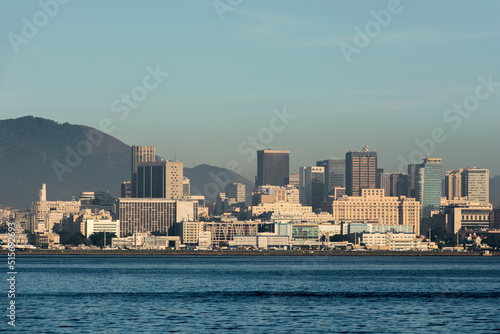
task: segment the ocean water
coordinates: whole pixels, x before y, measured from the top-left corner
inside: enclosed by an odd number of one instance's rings
[[[226,333],[468,333],[491,333],[500,331],[500,257],[450,257],[354,256],[331,257],[315,256],[231,256],[25,256],[17,258],[16,305],[16,327],[7,326],[7,316],[0,324],[0,331],[34,333]],[[8,284],[3,280],[1,287],[4,292],[3,304],[8,307]]]

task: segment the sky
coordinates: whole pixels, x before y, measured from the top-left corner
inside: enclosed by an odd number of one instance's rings
[[[345,157],[346,152],[368,146],[378,153],[378,165],[388,172],[404,171],[408,162],[418,162],[427,155],[443,158],[443,170],[471,167],[488,168],[491,176],[500,175],[499,125],[500,121],[500,1],[424,0],[388,0],[384,1],[228,0],[129,1],[123,0],[26,0],[0,2],[0,120],[30,115],[98,128],[130,145],[155,145],[157,154],[167,159],[183,161],[187,168],[203,163],[232,168],[252,181],[256,173],[255,149],[290,149],[291,173],[297,173],[300,166],[314,166],[318,160]]]

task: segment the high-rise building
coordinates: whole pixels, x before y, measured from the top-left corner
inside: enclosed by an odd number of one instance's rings
[[[346,153],[346,194],[349,196],[360,196],[362,189],[376,189],[377,159],[377,153],[374,151],[369,151],[367,146],[361,151],[350,151]]]
[[[290,174],[289,177],[289,185],[296,187],[298,189],[300,189],[300,176],[297,174]]]
[[[416,193],[416,200],[421,203],[421,211],[422,209],[421,218],[424,219],[430,217],[432,211],[439,211],[441,203],[441,187],[442,159],[438,158],[426,158],[423,163],[416,165],[415,181]]]
[[[183,179],[183,197],[190,196],[190,179],[184,176]]]
[[[235,199],[237,204],[238,203],[245,203],[246,199],[246,189],[245,184],[239,183],[230,183],[225,186],[226,196],[226,197]]]
[[[136,198],[164,198],[171,199],[183,197],[184,188],[183,187],[183,163],[176,161],[164,161],[139,163],[137,167],[137,187],[136,185],[137,194]]]
[[[445,194],[447,200],[463,200],[471,202],[476,202],[484,204],[489,204],[489,169],[479,169],[475,167],[473,168],[469,168],[447,171],[445,179]]]
[[[489,169],[480,169],[475,167],[473,168],[468,168],[463,170],[462,175],[462,197],[466,197],[468,201],[474,202],[478,202],[484,204],[489,204]]]
[[[329,195],[334,195],[334,191],[335,187],[345,188],[345,159],[332,158],[330,159],[324,160],[316,162],[316,166],[324,168],[325,182],[325,189],[324,191],[325,197]]]
[[[392,196],[407,196],[408,184],[408,174],[404,173],[391,173],[390,181],[391,195]]]
[[[445,196],[447,200],[454,200],[461,199],[462,195],[462,174],[463,168],[458,170],[454,170],[446,171],[445,180]]]
[[[131,198],[132,196],[132,183],[131,181],[121,182],[121,198]]]
[[[284,186],[288,184],[289,180],[289,159],[290,151],[286,150],[261,150],[257,152],[257,171],[256,186],[269,185]]]
[[[155,153],[155,146],[132,146],[132,156],[131,160],[132,164],[132,169],[131,173],[132,181],[132,197],[136,198],[140,196],[138,196],[137,182],[138,182],[137,177],[137,170],[138,164],[143,163],[150,162],[154,162],[156,158]]]
[[[416,168],[417,164],[409,164],[408,167],[408,171],[407,190],[407,197],[415,198],[416,196]]]
[[[319,209],[324,199],[324,180],[325,176],[324,171],[324,167],[316,167],[313,166],[309,167],[304,167],[300,168],[302,178],[304,179],[299,182],[303,185],[300,191],[304,193],[303,200],[301,203],[302,205],[311,206],[313,207],[313,210]]]

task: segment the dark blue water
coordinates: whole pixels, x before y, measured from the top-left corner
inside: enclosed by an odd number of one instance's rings
[[[256,256],[234,257],[172,256],[168,257],[80,256],[25,256],[17,259],[16,331],[30,333],[131,333],[135,332],[154,333],[172,332],[191,333],[231,332],[258,333],[457,333],[491,333],[500,330],[500,257],[367,257],[361,256],[329,257],[264,257]],[[7,306],[7,284],[3,281],[1,286],[3,305]],[[0,330],[13,332],[4,316]]]

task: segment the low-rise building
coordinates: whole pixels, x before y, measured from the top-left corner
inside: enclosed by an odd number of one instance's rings
[[[384,249],[394,251],[409,251],[413,250],[426,251],[437,249],[435,242],[428,242],[416,237],[415,233],[362,233],[362,241],[368,249]]]

